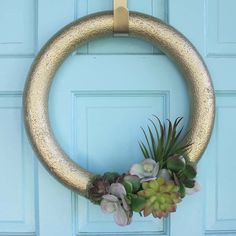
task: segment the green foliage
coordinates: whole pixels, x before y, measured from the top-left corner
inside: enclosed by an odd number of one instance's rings
[[[122,184],[125,186],[127,193],[135,193],[140,189],[141,185],[139,177],[135,176],[134,176],[129,175],[125,176]]]
[[[125,179],[122,183],[125,188],[125,189],[128,195],[129,194],[133,192],[133,188],[132,184],[128,181],[125,181]]]
[[[182,199],[183,197],[184,199],[186,192],[185,187],[183,183],[181,181],[179,185],[179,191]]]
[[[167,168],[172,171],[176,172],[183,171],[185,168],[185,162],[177,156],[174,156],[167,159]]]
[[[188,188],[193,188],[195,183],[195,180],[191,179],[185,179],[183,182],[184,186]]]
[[[184,197],[185,195],[185,187],[188,188],[193,188],[195,184],[195,182],[194,178],[196,177],[197,173],[195,166],[192,163],[188,162],[185,166],[183,170],[182,170],[177,173],[175,173],[176,179],[177,177],[179,184],[180,182],[180,189],[181,197]]]
[[[135,194],[131,194],[130,196],[129,194],[129,198],[131,203],[131,207],[132,211],[137,212],[141,212],[144,208],[146,204],[146,199]]]
[[[183,156],[187,161],[187,152],[191,145],[192,144],[183,144],[184,138],[185,140],[187,133],[182,139],[181,136],[183,130],[182,126],[179,130],[179,125],[183,118],[177,118],[173,124],[170,120],[167,120],[169,125],[162,124],[159,118],[154,115],[155,120],[156,120],[158,125],[156,125],[154,121],[150,119],[150,121],[153,127],[154,132],[149,125],[147,132],[142,128],[143,133],[146,141],[146,145],[142,142],[139,143],[142,152],[145,158],[150,158],[158,162],[159,162],[160,168],[167,168],[167,162],[168,158],[175,156]],[[169,162],[169,166],[173,168],[178,165],[179,166],[175,168],[180,168],[180,162]]]
[[[196,169],[192,166],[194,165],[187,164],[183,172],[183,174],[186,178],[193,179],[195,178],[197,174]]]

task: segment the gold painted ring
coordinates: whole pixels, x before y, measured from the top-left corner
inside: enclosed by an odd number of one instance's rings
[[[113,34],[113,12],[102,12],[85,17],[74,22],[66,26],[53,37],[49,41],[40,52],[36,58],[31,68],[25,88],[24,95],[24,106],[25,124],[32,144],[39,158],[52,174],[68,187],[82,195],[87,197],[87,188],[93,176],[93,174],[82,168],[70,159],[66,153],[61,148],[54,136],[50,126],[48,115],[48,96],[52,80],[58,68],[68,55],[77,47],[95,38],[108,36]],[[190,159],[195,163],[199,160],[205,149],[210,138],[213,127],[215,111],[215,99],[214,92],[210,76],[206,67],[201,57],[192,44],[180,33],[170,26],[158,19],[139,13],[135,13],[131,12],[129,20],[129,33],[130,37],[138,37],[148,41],[154,44],[175,61],[183,73],[189,88],[189,94],[191,98],[191,115],[189,123],[190,132],[187,141],[194,144],[189,154]]]

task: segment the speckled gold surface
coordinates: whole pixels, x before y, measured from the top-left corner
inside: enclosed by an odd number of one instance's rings
[[[113,12],[102,12],[78,20],[68,25],[59,32],[45,45],[36,58],[30,70],[24,93],[24,108],[25,122],[29,137],[34,148],[39,158],[52,174],[68,187],[84,196],[87,196],[87,188],[93,174],[83,169],[73,162],[61,148],[55,138],[50,126],[48,115],[48,96],[51,84],[55,73],[60,65],[71,52],[77,47],[95,38],[108,36],[113,34]],[[191,99],[191,115],[189,124],[190,132],[188,141],[194,143],[189,154],[191,160],[197,162],[203,153],[208,143],[213,128],[215,109],[215,101],[214,92],[209,73],[203,61],[196,50],[185,37],[170,26],[155,18],[143,14],[130,12],[129,25],[130,36],[142,38],[149,41],[154,44],[174,60],[181,70],[189,87],[189,95]]]

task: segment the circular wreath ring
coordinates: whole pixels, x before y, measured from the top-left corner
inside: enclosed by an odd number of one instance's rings
[[[66,26],[53,37],[49,41],[40,52],[36,58],[31,68],[25,88],[24,95],[24,110],[25,122],[29,137],[34,148],[39,158],[48,170],[63,183],[71,189],[88,198],[88,186],[94,175],[81,167],[70,159],[60,146],[56,140],[50,125],[48,113],[48,98],[51,84],[56,71],[69,54],[79,46],[95,38],[108,36],[113,34],[113,12],[103,12],[87,16],[72,23]],[[174,60],[181,70],[189,87],[189,95],[191,99],[191,115],[189,123],[189,128],[190,132],[186,141],[194,144],[190,150],[189,157],[192,162],[197,163],[204,151],[208,143],[213,127],[215,111],[215,99],[214,92],[210,76],[206,67],[201,57],[192,44],[180,33],[172,27],[158,19],[139,13],[130,12],[129,23],[129,36],[141,38],[152,43]]]

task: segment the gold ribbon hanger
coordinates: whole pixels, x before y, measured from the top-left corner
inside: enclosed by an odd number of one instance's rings
[[[114,30],[113,30],[115,34],[128,34],[129,30],[129,11],[127,5],[127,0],[113,0],[114,12]]]

